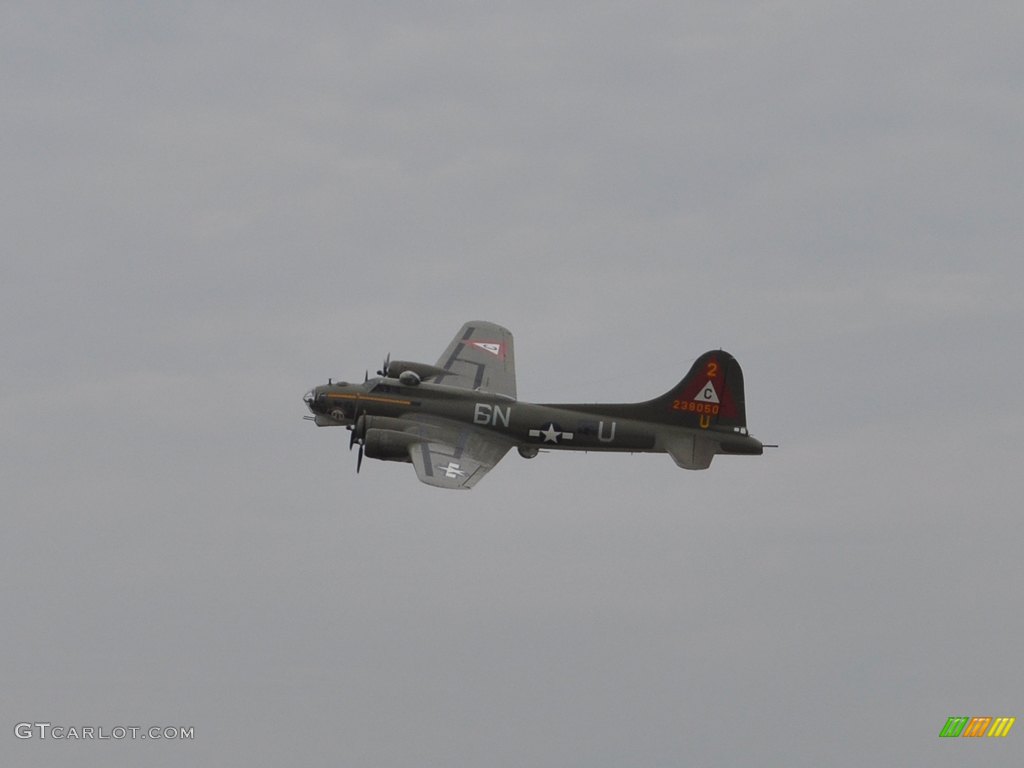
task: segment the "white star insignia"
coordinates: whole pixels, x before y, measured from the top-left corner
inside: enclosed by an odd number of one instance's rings
[[[555,430],[553,424],[549,424],[546,430],[541,431],[540,434],[544,438],[544,442],[557,443],[558,439],[561,434],[559,431]]]
[[[565,441],[574,439],[574,433],[570,432],[558,431],[552,421],[545,430],[535,429],[530,429],[528,432],[529,437],[538,438],[542,437],[544,443],[559,444],[559,440]]]

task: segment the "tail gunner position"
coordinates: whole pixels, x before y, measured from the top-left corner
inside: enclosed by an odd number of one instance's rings
[[[662,396],[635,404],[532,404],[516,400],[513,340],[511,332],[491,322],[466,322],[435,365],[386,359],[376,378],[367,378],[360,384],[330,381],[303,396],[317,426],[348,426],[351,446],[359,445],[357,472],[364,457],[412,463],[421,482],[444,488],[471,488],[514,446],[524,458],[533,458],[542,450],[606,451],[668,453],[680,468],[707,469],[716,454],[762,455],[764,445],[747,432],[742,371],[735,358],[723,351],[710,351],[698,357],[682,381]]]

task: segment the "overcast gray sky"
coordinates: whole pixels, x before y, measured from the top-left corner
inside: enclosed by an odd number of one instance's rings
[[[0,10],[0,271],[2,454],[0,565],[0,763],[21,766],[339,765],[390,766],[1021,765],[1024,724],[1003,740],[938,739],[948,715],[1024,715],[1021,476],[1024,195],[1024,15],[1018,2],[779,2],[7,3]],[[708,472],[683,472],[665,456],[511,455],[469,494],[421,486],[410,466],[367,462],[358,478],[345,433],[303,422],[302,391],[331,377],[358,378],[387,354],[433,363],[463,321],[491,319],[516,333],[519,397],[539,401],[642,400],[669,389],[705,349],[725,347],[744,365],[751,432],[783,447],[759,459],[719,457]],[[16,722],[85,726],[194,726],[194,741],[78,742],[15,738]]]

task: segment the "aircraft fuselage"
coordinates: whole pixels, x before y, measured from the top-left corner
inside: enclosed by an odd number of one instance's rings
[[[498,395],[425,382],[415,386],[405,386],[396,379],[376,378],[359,385],[337,384],[315,388],[312,408],[320,425],[352,425],[360,415],[415,421],[422,414],[488,430],[528,453],[529,449],[642,452],[666,451],[663,442],[672,435],[707,431],[669,425],[626,415],[637,408],[635,404],[533,404]],[[713,430],[718,441],[731,453],[760,454],[761,443],[748,435],[733,431]]]

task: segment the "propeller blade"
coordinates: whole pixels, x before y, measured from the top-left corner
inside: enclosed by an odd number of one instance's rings
[[[366,428],[365,422],[366,422],[365,416],[357,410],[354,415],[353,424],[350,428],[351,432],[349,449],[351,450],[354,444],[358,442],[361,446],[365,438]]]
[[[364,448],[362,443],[360,443],[358,454],[357,463],[357,475],[361,468],[364,452]]]
[[[386,377],[389,375],[390,357],[390,353],[388,353],[383,363],[382,368],[378,371],[378,375]]]

